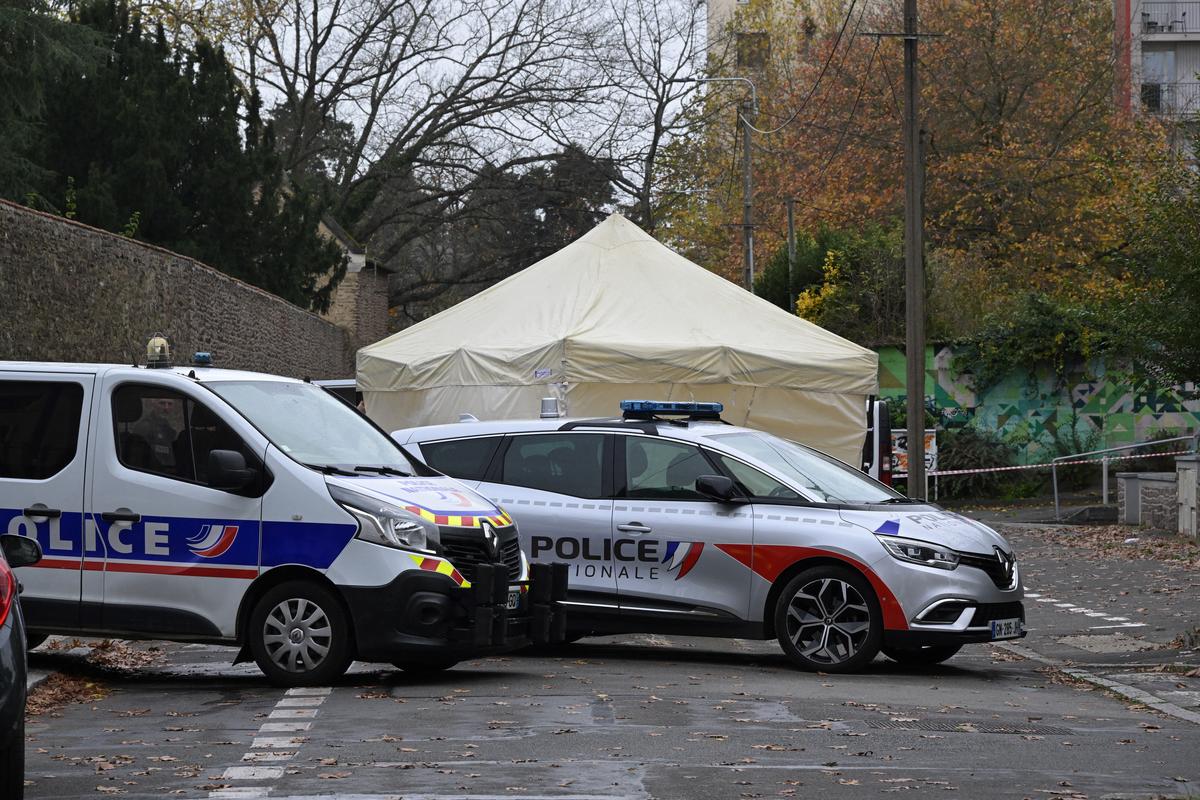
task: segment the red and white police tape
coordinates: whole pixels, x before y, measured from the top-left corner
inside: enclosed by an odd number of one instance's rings
[[[934,477],[1036,469],[1044,469],[1061,466],[1085,464],[1101,464],[1106,460],[1102,458],[1092,458],[1041,464],[1025,465],[972,469],[930,471],[926,473],[927,477]],[[1109,457],[1108,462],[1154,457],[1192,454],[1192,450],[1181,450],[1162,453],[1149,453]],[[894,473],[893,479],[907,478],[907,473]]]

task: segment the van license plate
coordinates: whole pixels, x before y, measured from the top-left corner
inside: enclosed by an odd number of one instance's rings
[[[1018,638],[1021,633],[1021,622],[1020,618],[1008,618],[1010,619],[993,620],[991,623],[991,636],[992,640]]]
[[[511,610],[519,609],[521,593],[520,590],[510,590],[508,593],[506,605],[506,609]]]

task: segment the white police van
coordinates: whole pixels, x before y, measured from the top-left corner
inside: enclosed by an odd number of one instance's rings
[[[465,658],[561,638],[565,623],[556,600],[565,596],[566,568],[529,566],[510,516],[479,494],[407,457],[387,435],[338,398],[306,382],[263,374],[206,368],[154,368],[90,364],[0,362],[0,532],[37,538],[45,557],[24,572],[22,600],[32,645],[50,633],[209,642],[240,646],[239,661],[253,658],[272,681],[284,685],[323,683],[340,675],[354,658],[417,670],[444,669]]]

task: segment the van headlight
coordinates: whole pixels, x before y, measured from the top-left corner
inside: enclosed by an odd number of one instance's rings
[[[330,485],[329,490],[334,500],[353,516],[359,522],[359,531],[356,537],[365,541],[389,547],[429,554],[436,554],[435,548],[441,540],[435,524],[401,508],[341,487]]]
[[[954,570],[959,565],[959,556],[952,550],[926,542],[890,536],[877,536],[879,540],[893,557],[902,561],[948,570]]]

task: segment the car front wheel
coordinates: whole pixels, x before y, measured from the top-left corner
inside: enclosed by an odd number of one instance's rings
[[[882,637],[882,614],[875,594],[867,580],[860,574],[848,568],[822,565],[805,570],[788,581],[781,593],[775,612],[775,628],[779,642],[786,655],[799,666],[807,670],[833,673],[854,671],[870,663],[878,652]]]
[[[327,684],[344,674],[352,659],[349,620],[339,600],[327,589],[319,584],[293,580],[273,588],[265,593],[252,612],[247,633],[251,651],[259,667],[272,683],[282,686],[310,686]]]

